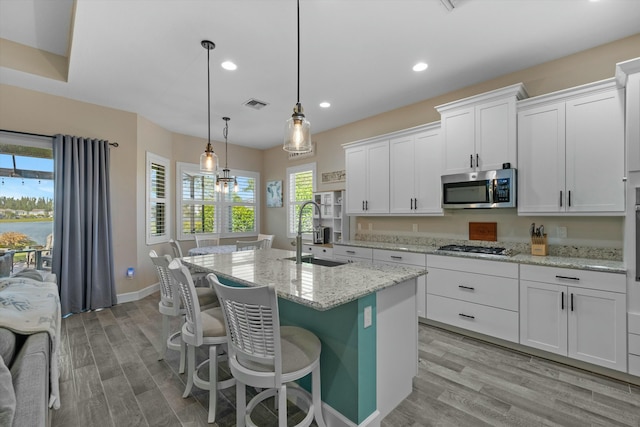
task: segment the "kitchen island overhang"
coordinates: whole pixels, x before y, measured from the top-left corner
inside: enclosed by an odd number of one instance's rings
[[[325,418],[330,426],[379,425],[381,419],[412,391],[412,380],[417,372],[417,343],[416,278],[426,273],[425,269],[408,266],[375,265],[367,262],[350,263],[335,267],[328,267],[303,263],[298,265],[286,258],[294,257],[294,252],[275,249],[187,257],[182,258],[186,265],[201,271],[215,273],[223,284],[239,286],[275,285],[279,298],[279,310],[282,323],[304,327],[315,333],[322,342],[321,366],[322,390]]]

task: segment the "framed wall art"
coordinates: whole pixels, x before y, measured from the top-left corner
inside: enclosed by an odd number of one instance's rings
[[[267,194],[266,199],[267,207],[283,207],[282,183],[281,179],[276,181],[268,181],[266,185],[266,192]]]

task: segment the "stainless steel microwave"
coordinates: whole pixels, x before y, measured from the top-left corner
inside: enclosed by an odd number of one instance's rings
[[[516,182],[516,169],[498,169],[500,170],[482,171],[441,176],[442,188],[442,208],[465,208],[469,209],[478,208],[516,208],[517,187]]]

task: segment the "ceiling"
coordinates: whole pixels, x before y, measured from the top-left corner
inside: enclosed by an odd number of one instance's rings
[[[0,66],[0,83],[17,86],[136,113],[173,132],[207,138],[207,52],[199,43],[206,38],[217,44],[211,55],[211,139],[222,142],[223,116],[229,116],[229,143],[264,149],[282,144],[285,123],[296,101],[296,4],[295,0],[76,0],[75,16],[72,20],[74,0],[0,0],[0,37],[68,57],[69,63],[68,82],[55,80]],[[455,7],[450,11],[438,0],[300,0],[300,98],[313,134],[625,37],[640,32],[640,0],[450,0]],[[242,104],[253,98],[269,104],[258,111]],[[230,59],[238,65],[236,72],[222,69],[219,64]],[[430,65],[426,71],[414,72],[411,67],[420,60]],[[319,108],[321,101],[331,102],[331,108]]]

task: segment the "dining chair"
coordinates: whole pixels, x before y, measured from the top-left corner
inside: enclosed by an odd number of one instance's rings
[[[226,329],[223,314],[220,307],[210,308],[203,311],[197,297],[197,289],[194,285],[190,272],[178,259],[174,259],[168,266],[169,270],[178,284],[179,291],[185,308],[185,322],[182,327],[181,336],[187,347],[187,382],[183,397],[188,397],[194,385],[199,388],[209,391],[209,402],[208,423],[215,422],[216,415],[218,390],[233,386],[236,381],[233,377],[220,382],[218,375],[218,362],[226,359],[227,355],[225,350],[227,343]],[[209,346],[208,354],[209,358],[195,367],[195,349],[204,346]],[[198,372],[208,364],[209,376],[208,380],[201,378]],[[210,273],[207,277],[214,275]]]
[[[265,248],[267,240],[256,240],[254,241],[236,241],[236,251],[252,250],[261,249]]]
[[[197,287],[208,286],[205,279],[206,273],[193,270],[190,270],[191,274],[192,274],[192,278]],[[183,253],[179,242],[173,239],[170,239],[169,242],[174,255],[172,256],[175,258],[183,258]]]
[[[278,426],[283,427],[287,426],[287,392],[297,399],[292,401],[306,406],[307,414],[297,426],[309,426],[314,419],[319,427],[325,427],[322,409],[320,379],[320,363],[321,343],[317,336],[305,329],[293,326],[280,326],[277,296],[273,285],[257,287],[232,287],[221,284],[215,275],[210,274],[206,277],[218,293],[228,336],[229,366],[232,374],[236,380],[236,424],[241,427],[255,425],[251,418],[252,411],[261,402],[270,397],[276,397],[278,414]],[[311,396],[294,382],[311,373]],[[254,387],[262,390],[246,404],[246,386]]]
[[[219,244],[220,239],[219,235],[213,235],[209,234],[205,236],[200,236],[202,235],[195,234],[194,237],[195,235],[196,246],[199,247],[214,246],[218,246]]]
[[[183,373],[185,368],[185,347],[182,339],[180,330],[170,333],[170,324],[171,318],[175,317],[184,316],[185,311],[182,307],[178,287],[173,277],[169,272],[168,267],[172,259],[170,255],[158,256],[154,249],[148,252],[152,262],[156,268],[160,286],[160,301],[158,306],[159,311],[162,315],[162,340],[161,349],[158,360],[163,360],[166,354],[167,349],[180,351],[180,358],[179,373]],[[218,300],[213,287],[199,287],[196,291],[198,302],[203,307],[209,308],[218,305]]]
[[[266,240],[266,242],[264,248],[266,248],[267,249],[272,247],[272,245],[275,235],[271,234],[258,234],[257,240]]]
[[[173,257],[176,258],[181,258],[183,257],[183,253],[180,245],[179,242],[173,239],[169,239],[169,243],[173,252]]]

